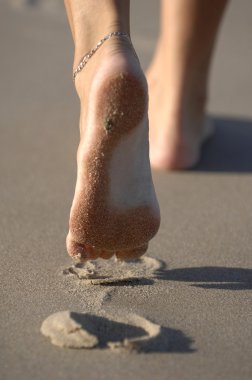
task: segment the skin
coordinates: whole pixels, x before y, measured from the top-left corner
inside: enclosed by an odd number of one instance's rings
[[[148,104],[147,83],[132,45],[125,37],[114,37],[104,43],[92,57],[85,67],[77,76],[75,82],[76,90],[80,100],[80,142],[77,154],[77,162],[78,166],[76,187],[70,215],[69,230],[67,238],[67,248],[70,256],[82,261],[99,258],[108,259],[114,255],[121,260],[136,259],[146,252],[149,240],[156,234],[160,223],[160,215],[150,171],[148,136]],[[74,68],[78,65],[81,57],[98,43],[100,39],[112,31],[121,31],[129,33],[129,1],[99,0],[99,8],[94,1],[67,0],[65,4],[75,45]]]
[[[158,169],[173,170],[189,168],[195,165],[200,157],[200,148],[205,138],[211,135],[210,125],[204,122],[207,97],[207,89],[211,60],[218,30],[227,1],[223,0],[204,1],[200,0],[161,0],[161,29],[156,51],[154,57],[147,73],[147,78],[149,86],[150,102],[149,114],[150,122],[150,155],[152,167]]]
[[[151,176],[149,160],[147,101],[148,97],[146,81],[131,44],[124,38],[112,38],[99,49],[76,78],[75,85],[80,101],[80,142],[77,155],[78,173],[75,193],[70,214],[69,233],[67,239],[67,248],[70,255],[84,261],[101,257],[107,259],[114,255],[123,260],[137,258],[146,252],[149,240],[155,235],[159,227],[160,215]],[[204,125],[204,117],[207,94],[207,85],[211,58],[219,24],[226,4],[226,0],[214,0],[210,2],[199,0],[163,0],[161,8],[161,32],[155,56],[147,74],[150,93],[150,154],[152,166],[159,169],[182,169],[193,166],[199,158],[200,149],[204,136],[209,136],[210,132]],[[99,8],[95,0],[64,0],[75,47],[73,68],[77,66],[82,56],[96,45],[101,38],[113,31],[123,31],[129,33],[129,0],[99,0]]]

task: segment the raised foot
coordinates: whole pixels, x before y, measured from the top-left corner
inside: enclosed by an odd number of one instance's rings
[[[131,259],[140,257],[147,249],[149,240],[155,235],[159,227],[160,219],[159,209],[152,181],[149,161],[148,144],[147,88],[144,76],[134,55],[130,52],[117,52],[112,57],[106,56],[93,73],[87,73],[90,85],[88,89],[84,82],[79,81],[77,85],[81,103],[81,138],[77,156],[78,170],[76,188],[70,216],[70,227],[67,239],[67,248],[70,256],[83,260],[95,259],[99,257],[109,259],[114,253],[120,259]]]
[[[107,260],[111,258],[114,254],[119,260],[123,260],[125,261],[139,258],[146,252],[148,248],[148,244],[142,245],[141,247],[137,247],[133,249],[126,250],[111,250],[101,249],[87,245],[74,242],[71,238],[71,234],[67,239],[67,243],[69,254],[75,259],[79,261],[94,260],[98,258],[102,258]]]

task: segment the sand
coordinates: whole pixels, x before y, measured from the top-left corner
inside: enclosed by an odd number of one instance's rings
[[[95,335],[91,334],[76,321],[73,314],[69,311],[65,311],[61,312],[55,313],[45,319],[41,327],[41,333],[46,336],[50,337],[52,344],[56,345],[60,347],[77,348],[92,348],[97,345],[98,341]]]
[[[24,11],[32,7],[37,8],[39,8],[44,11],[52,13],[52,12],[56,12],[62,11],[62,0],[52,0],[54,1],[48,0],[8,0],[8,1],[10,5],[13,9],[18,10]]]
[[[53,314],[46,318],[41,327],[41,333],[50,338],[51,343],[62,348],[107,348],[118,352],[119,349],[124,349],[128,351],[138,351],[149,343],[149,341],[158,337],[161,333],[161,329],[159,325],[153,323],[138,315],[129,313],[123,316],[117,313],[112,315],[100,316],[95,314],[79,313],[68,311],[61,311]]]
[[[206,147],[202,161],[196,170],[178,173],[155,173],[154,178],[161,207],[162,221],[160,232],[150,245],[147,255],[167,263],[153,277],[131,282],[102,285],[85,284],[75,276],[62,275],[62,270],[71,266],[65,247],[69,210],[74,190],[76,173],[76,150],[78,142],[78,100],[73,90],[72,77],[72,41],[63,11],[47,12],[42,5],[13,10],[8,0],[0,2],[1,55],[0,66],[1,83],[0,122],[0,179],[1,185],[0,220],[1,288],[0,319],[0,378],[6,380],[30,380],[34,379],[77,380],[84,377],[90,380],[168,379],[191,380],[251,380],[251,270],[252,222],[251,218],[252,158],[252,116],[251,99],[252,77],[248,75],[252,66],[251,41],[251,17],[252,5],[251,0],[231,1],[222,27],[212,73],[209,108],[215,115],[216,134]],[[143,327],[138,330],[125,316],[129,314],[137,315],[161,326],[161,334],[142,348],[140,355],[133,351],[129,356],[124,348],[116,354],[104,344],[112,337],[93,349],[62,349],[53,345],[40,332],[41,325],[48,316],[63,310],[97,317],[111,315],[112,324],[117,313],[123,316],[122,328],[127,323],[132,336],[126,335],[126,339],[148,336]],[[132,1],[132,34],[144,68],[148,66],[157,34],[158,2],[147,0]],[[123,328],[119,341],[123,341],[125,334]]]
[[[81,286],[89,286],[89,305],[86,301],[83,305],[87,310],[87,304],[92,313],[78,313],[71,311],[62,311],[54,313],[45,319],[41,327],[41,333],[50,339],[52,344],[64,348],[104,348],[104,346],[113,350],[123,349],[139,351],[146,348],[151,340],[161,334],[161,327],[145,318],[133,313],[123,313],[116,308],[111,315],[111,307],[109,311],[102,307],[103,303],[113,291],[113,287],[120,284],[124,285],[144,282],[153,278],[163,266],[163,263],[156,259],[146,256],[136,260],[128,262],[123,262],[115,259],[91,261],[84,264],[80,263],[74,264],[60,271],[61,276],[67,289],[72,292],[80,294],[80,302],[82,297],[82,293]],[[93,285],[111,286],[99,292],[99,298],[94,290]],[[132,334],[132,329],[137,331],[133,331],[133,335],[139,334],[139,329],[144,332],[144,336],[127,338]],[[109,336],[105,339],[104,334]]]
[[[116,259],[91,261],[86,263],[73,264],[62,271],[63,279],[66,275],[71,282],[65,282],[66,287],[71,287],[71,291],[80,291],[80,286],[89,285],[90,308],[93,313],[78,313],[71,311],[63,311],[55,313],[46,318],[42,324],[41,329],[41,333],[51,339],[51,343],[59,347],[72,348],[103,348],[105,344],[106,348],[115,349],[124,348],[130,351],[133,350],[140,351],[140,348],[146,348],[150,340],[157,337],[161,332],[161,327],[138,315],[129,313],[121,314],[120,310],[115,309],[112,315],[111,310],[101,309],[103,303],[111,292],[112,288],[108,288],[100,293],[100,298],[92,289],[92,285],[108,285],[129,284],[144,281],[148,279],[154,278],[156,273],[163,267],[162,263],[156,259],[147,256],[130,262],[122,262]],[[145,334],[143,337],[138,337],[128,338],[133,327],[144,330]],[[109,335],[104,344],[104,335],[107,331]],[[123,336],[121,340],[119,339],[123,331]],[[96,302],[98,298],[101,302]]]
[[[157,259],[145,256],[140,259],[126,262],[114,259],[107,260],[99,259],[95,261],[90,261],[84,264],[80,263],[74,264],[66,268],[62,271],[63,275],[70,276],[74,276],[81,280],[81,283],[86,284],[99,285],[136,282],[141,282],[141,280],[150,279],[154,276],[155,272],[161,268],[163,264]]]

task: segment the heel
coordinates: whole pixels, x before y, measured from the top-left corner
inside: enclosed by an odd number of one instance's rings
[[[100,102],[99,106],[100,112],[100,122],[107,136],[113,139],[117,139],[136,127],[142,121],[146,114],[148,102],[147,87],[145,79],[143,75],[139,76],[126,72],[122,72],[122,73],[111,78],[101,89],[101,93],[106,93],[110,95],[104,102],[104,96],[100,97]]]

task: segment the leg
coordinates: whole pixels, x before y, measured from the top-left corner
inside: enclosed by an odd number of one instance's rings
[[[149,241],[157,232],[160,221],[159,211],[151,176],[148,153],[147,85],[133,48],[129,41],[122,37],[114,37],[104,43],[91,58],[83,70],[77,75],[75,83],[81,106],[80,125],[80,142],[77,155],[78,170],[76,188],[70,215],[69,233],[67,239],[67,248],[70,256],[78,256],[83,260],[99,258],[109,258],[114,254],[121,259],[127,259],[139,257],[146,251]],[[96,0],[66,0],[65,2],[75,44],[74,68],[78,64],[81,57],[98,43],[100,39],[112,31],[121,31],[129,33],[129,2],[117,0],[101,0],[98,7]],[[107,130],[107,122],[111,128]]]
[[[155,56],[147,75],[150,92],[150,136],[151,162],[154,167],[162,169],[181,169],[193,166],[198,161],[203,138],[210,133],[204,126],[204,116],[207,94],[207,85],[210,63],[218,28],[227,0],[204,1],[200,0],[162,0],[161,7],[161,32]]]

